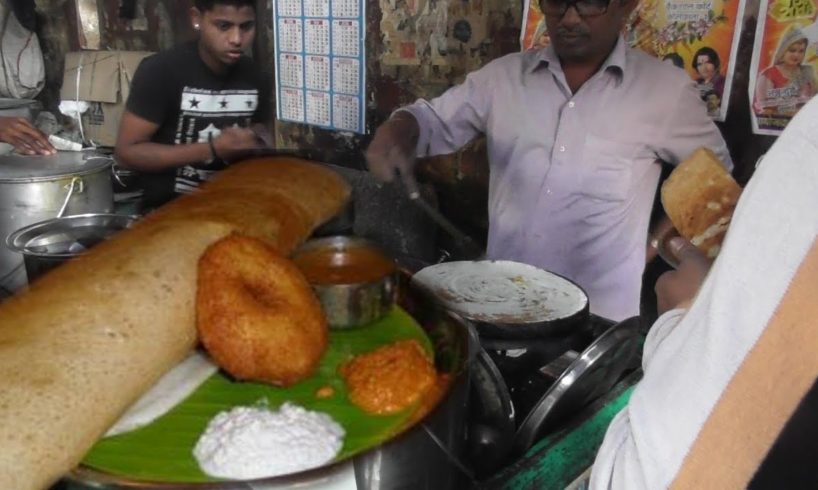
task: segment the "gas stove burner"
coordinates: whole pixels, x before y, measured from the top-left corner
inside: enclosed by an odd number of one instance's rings
[[[512,456],[520,456],[537,440],[559,423],[574,414],[594,400],[608,392],[621,377],[624,371],[632,367],[639,344],[639,317],[634,317],[617,324],[610,328],[579,354],[575,351],[569,351],[535,372],[518,388],[515,399],[515,407],[522,420],[517,430],[511,452]]]
[[[518,386],[534,372],[570,350],[581,351],[590,344],[593,338],[588,327],[581,324],[573,333],[552,337],[516,340],[512,339],[495,339],[480,335],[481,345],[495,363],[513,396]]]

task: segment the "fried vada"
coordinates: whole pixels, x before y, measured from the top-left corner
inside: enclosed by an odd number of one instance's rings
[[[399,412],[419,402],[425,394],[435,387],[437,374],[428,354],[417,340],[411,339],[396,342],[357,356],[346,362],[340,368],[340,373],[347,385],[350,401],[366,412],[378,415],[387,415]]]
[[[327,324],[319,303],[306,280],[294,264],[259,239],[233,234],[218,241],[209,247],[199,260],[196,300],[197,328],[201,341],[216,363],[236,379],[263,382],[279,386],[289,386],[312,374],[328,344]]]

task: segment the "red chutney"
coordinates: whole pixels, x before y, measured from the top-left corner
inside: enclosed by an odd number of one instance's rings
[[[394,262],[376,249],[367,247],[351,247],[344,250],[340,250],[328,248],[318,248],[297,253],[293,258],[293,262],[297,265],[310,283],[314,285],[347,284],[367,283],[377,281],[396,270]]]
[[[393,414],[418,403],[437,386],[437,374],[429,356],[416,339],[400,341],[381,347],[371,352],[359,355],[344,363],[340,368],[340,373],[347,385],[350,400],[358,407],[371,414],[382,415]]]

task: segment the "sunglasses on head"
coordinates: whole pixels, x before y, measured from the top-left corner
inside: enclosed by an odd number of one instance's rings
[[[577,13],[581,17],[590,17],[602,15],[606,13],[611,0],[543,0],[541,5],[543,12],[546,16],[556,16],[560,18],[566,13],[569,8],[573,6]]]

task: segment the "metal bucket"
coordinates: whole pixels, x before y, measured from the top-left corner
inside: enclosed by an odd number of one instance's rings
[[[114,234],[127,228],[135,221],[137,217],[112,214],[85,214],[52,219],[27,226],[9,235],[6,242],[8,248],[23,255],[25,268],[29,281],[32,281],[49,270],[78,255]]]
[[[4,242],[8,235],[31,224],[62,216],[92,213],[109,213],[114,210],[113,195],[110,172],[112,159],[94,152],[60,152],[51,156],[32,156],[10,155],[0,156],[0,240]],[[12,293],[27,283],[21,254],[0,244],[0,295]]]

